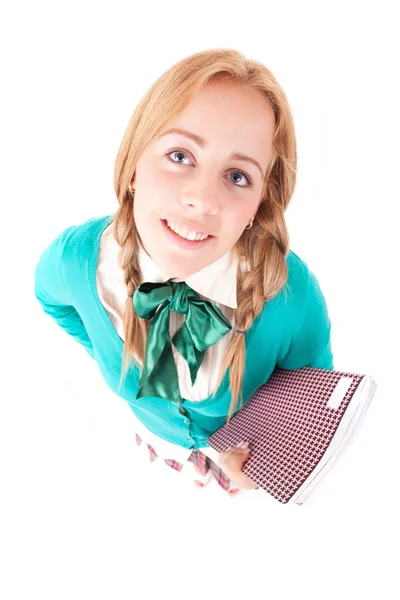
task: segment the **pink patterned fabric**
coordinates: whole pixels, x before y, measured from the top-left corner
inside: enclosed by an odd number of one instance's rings
[[[250,402],[236,414],[229,423],[223,426],[208,439],[209,445],[217,450],[222,451],[243,441],[248,441],[251,452],[249,460],[243,466],[243,472],[279,501],[286,504],[319,463],[337,429],[354,393],[364,376],[357,374],[314,368],[305,367],[297,370],[276,369],[265,384],[258,389]],[[331,408],[326,405],[341,377],[347,377],[353,380],[338,408]]]

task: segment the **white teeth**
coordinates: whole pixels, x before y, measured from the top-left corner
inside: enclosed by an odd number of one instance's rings
[[[208,236],[207,234],[203,234],[188,230],[186,227],[180,227],[176,225],[171,222],[167,221],[167,226],[181,237],[193,241],[200,241],[205,240]]]

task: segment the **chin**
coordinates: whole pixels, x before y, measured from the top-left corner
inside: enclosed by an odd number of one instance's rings
[[[164,264],[160,266],[163,272],[169,273],[171,278],[184,278],[196,272],[201,270],[206,265],[197,265],[192,261],[188,261],[186,264],[181,261],[179,263],[176,261],[164,261]]]
[[[168,262],[162,270],[170,275],[171,278],[184,278],[198,270],[195,266],[191,265],[185,265],[179,264],[178,267],[176,263]]]

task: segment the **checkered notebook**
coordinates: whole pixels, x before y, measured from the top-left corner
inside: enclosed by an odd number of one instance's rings
[[[376,383],[370,376],[315,368],[306,367],[296,370],[285,370],[277,367],[266,383],[259,388],[251,400],[226,424],[219,429],[207,440],[209,445],[218,451],[222,451],[243,441],[249,441],[250,455],[242,469],[253,481],[282,503],[304,504],[309,502],[318,484],[331,468],[339,455],[357,431],[375,392]]]

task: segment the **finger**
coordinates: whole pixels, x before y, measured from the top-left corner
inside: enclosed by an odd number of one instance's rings
[[[246,441],[245,442],[241,442],[241,443],[237,445],[237,447],[242,448],[248,447],[249,443]]]
[[[250,452],[250,449],[248,448],[242,448],[234,447],[224,453],[224,456],[228,457],[235,456],[240,456],[244,454],[246,454]]]

